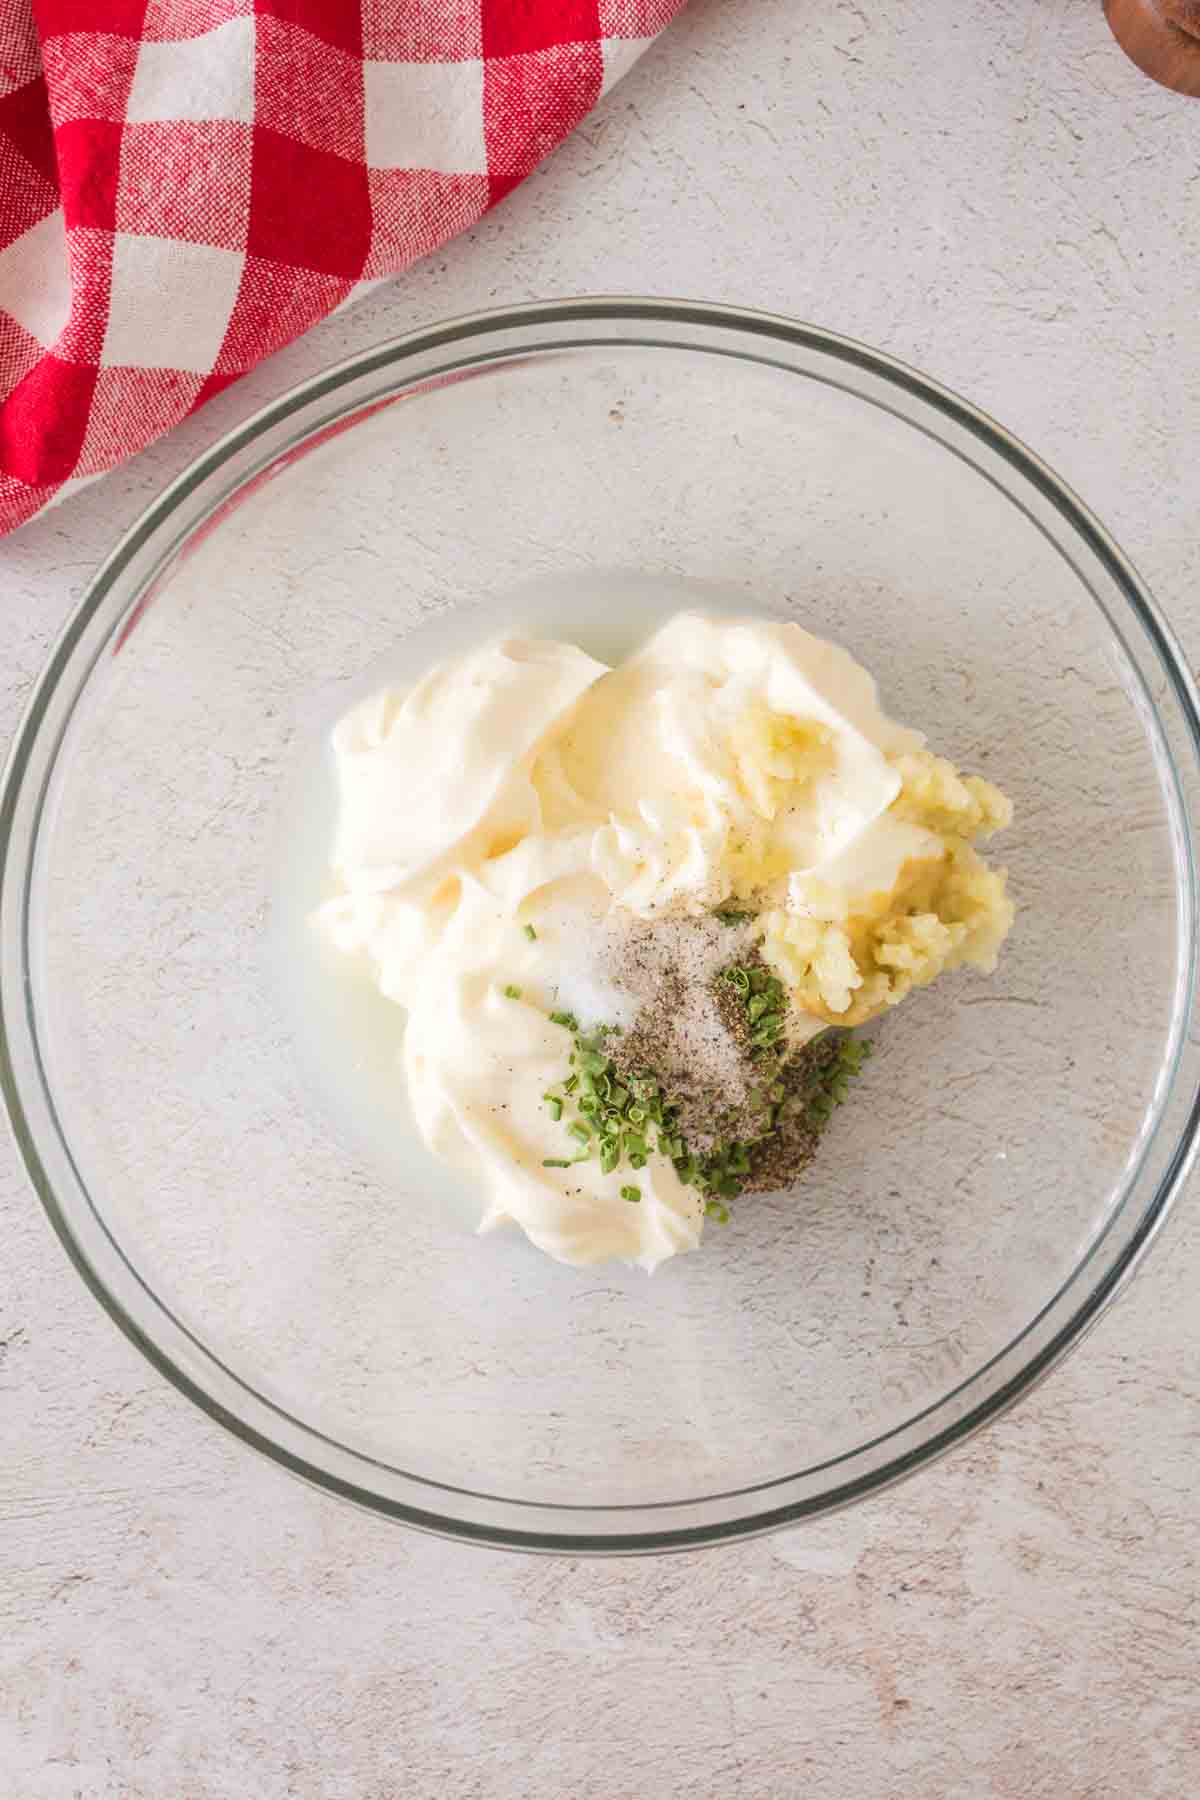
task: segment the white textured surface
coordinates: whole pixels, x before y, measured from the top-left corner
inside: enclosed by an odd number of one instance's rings
[[[685,1559],[603,1565],[508,1558],[409,1536],[308,1492],[229,1441],[148,1370],[71,1275],[6,1144],[0,1150],[4,1251],[0,1281],[0,1800],[387,1800],[403,1795],[616,1799],[689,1793],[752,1800],[1180,1798],[1200,1791],[1199,1635],[1200,1225],[1186,1202],[1134,1290],[1059,1373],[1012,1417],[938,1468],[853,1513],[759,1543]],[[1097,0],[890,0],[870,7],[777,0],[695,0],[683,20],[545,171],[472,235],[284,353],[155,450],[0,547],[0,729],[9,730],[58,627],[115,533],[186,459],[254,405],[335,357],[409,325],[486,304],[582,290],[679,292],[777,308],[855,333],[917,363],[999,415],[1076,485],[1138,562],[1194,656],[1200,635],[1195,448],[1200,439],[1200,220],[1196,149],[1200,107],[1153,88],[1112,47]]]

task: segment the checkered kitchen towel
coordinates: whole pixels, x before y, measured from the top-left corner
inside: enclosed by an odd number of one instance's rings
[[[0,0],[0,532],[10,530],[66,491],[122,461],[372,281],[401,270],[480,218],[564,138],[682,5],[684,0]]]

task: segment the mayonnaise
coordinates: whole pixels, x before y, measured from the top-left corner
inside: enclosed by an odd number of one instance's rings
[[[791,625],[682,614],[671,621],[616,671],[564,643],[504,639],[437,666],[409,694],[380,693],[343,718],[333,735],[340,807],[331,860],[339,891],[317,917],[340,950],[365,956],[381,992],[408,1010],[403,1065],[416,1122],[430,1149],[479,1184],[487,1199],[480,1230],[514,1221],[547,1254],[578,1265],[617,1256],[648,1268],[700,1242],[704,1203],[662,1154],[649,1156],[630,1202],[628,1169],[603,1173],[595,1156],[564,1167],[563,1129],[543,1095],[565,1075],[572,1037],[550,1014],[570,1010],[584,1025],[633,1023],[636,1003],[594,953],[614,920],[700,915],[732,900],[752,905],[763,921],[763,952],[792,990],[791,1036],[798,1043],[846,1012],[869,1017],[930,976],[912,962],[934,942],[943,967],[992,955],[1011,918],[1002,886],[967,843],[1006,821],[1004,798],[984,783],[962,781],[880,711],[874,681],[846,652]],[[936,914],[953,860],[957,915],[920,937],[889,911],[893,890],[915,893]],[[975,902],[961,901],[969,856],[995,886]],[[908,957],[904,975],[872,960],[877,954]]]

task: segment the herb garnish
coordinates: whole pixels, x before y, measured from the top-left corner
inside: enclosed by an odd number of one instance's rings
[[[847,1037],[840,1042],[837,1055],[822,1074],[815,1091],[808,1100],[806,1115],[810,1125],[819,1130],[827,1123],[834,1109],[847,1098],[850,1081],[861,1073],[864,1062],[871,1056],[873,1047],[870,1041]]]
[[[730,986],[745,1008],[747,1040],[762,1076],[755,1093],[761,1128],[743,1140],[718,1141],[705,1154],[693,1154],[678,1126],[679,1107],[663,1093],[661,1083],[650,1069],[621,1072],[605,1049],[608,1026],[585,1034],[572,1012],[552,1011],[550,1020],[572,1034],[569,1073],[542,1096],[553,1120],[563,1123],[576,1151],[569,1159],[545,1158],[544,1167],[566,1168],[597,1155],[602,1175],[626,1166],[635,1171],[645,1167],[651,1154],[667,1156],[683,1184],[694,1187],[703,1198],[705,1216],[723,1224],[729,1221],[728,1201],[740,1195],[752,1169],[752,1152],[775,1137],[783,1111],[803,1107],[805,1120],[814,1131],[822,1128],[871,1053],[871,1043],[845,1036],[810,1088],[798,1094],[780,1079],[788,1065],[784,1031],[788,1000],[782,983],[764,967],[734,964],[717,978]],[[622,1199],[640,1202],[641,1188],[627,1183],[620,1188]]]
[[[724,970],[720,978],[734,989],[744,1002],[750,1031],[748,1040],[754,1055],[759,1058],[768,1055],[783,1035],[788,1001],[782,982],[762,966],[746,967],[735,964]]]

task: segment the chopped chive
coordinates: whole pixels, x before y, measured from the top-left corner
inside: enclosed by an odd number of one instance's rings
[[[543,1159],[542,1166],[548,1168],[567,1168],[571,1166],[570,1159],[554,1158]]]
[[[640,1201],[641,1197],[641,1191],[636,1185],[623,1185],[620,1190],[620,1194],[622,1199],[628,1202],[635,1203]]]
[[[536,930],[532,924],[526,923],[524,927],[524,935],[531,942],[536,940],[537,936]]]
[[[546,1167],[569,1167],[597,1153],[602,1174],[610,1174],[626,1164],[634,1171],[645,1168],[652,1153],[669,1158],[680,1182],[696,1191],[708,1217],[727,1223],[730,1201],[739,1196],[752,1173],[755,1147],[775,1135],[784,1114],[800,1114],[818,1131],[848,1093],[849,1083],[871,1051],[868,1042],[846,1039],[807,1092],[792,1094],[784,1078],[789,1051],[784,1038],[789,1002],[784,985],[764,967],[732,965],[718,977],[732,986],[745,1006],[750,1054],[758,1064],[757,1085],[750,1090],[755,1122],[744,1141],[734,1138],[735,1114],[719,1115],[713,1123],[723,1134],[702,1157],[692,1153],[679,1126],[679,1103],[666,1096],[651,1069],[620,1070],[604,1048],[612,1029],[602,1024],[583,1033],[572,1013],[549,1015],[573,1033],[567,1074],[543,1099],[555,1122],[562,1122],[578,1151],[569,1159],[547,1159]]]
[[[521,988],[512,984],[506,984],[502,990],[505,997],[512,1000],[520,1000],[522,992]]]

